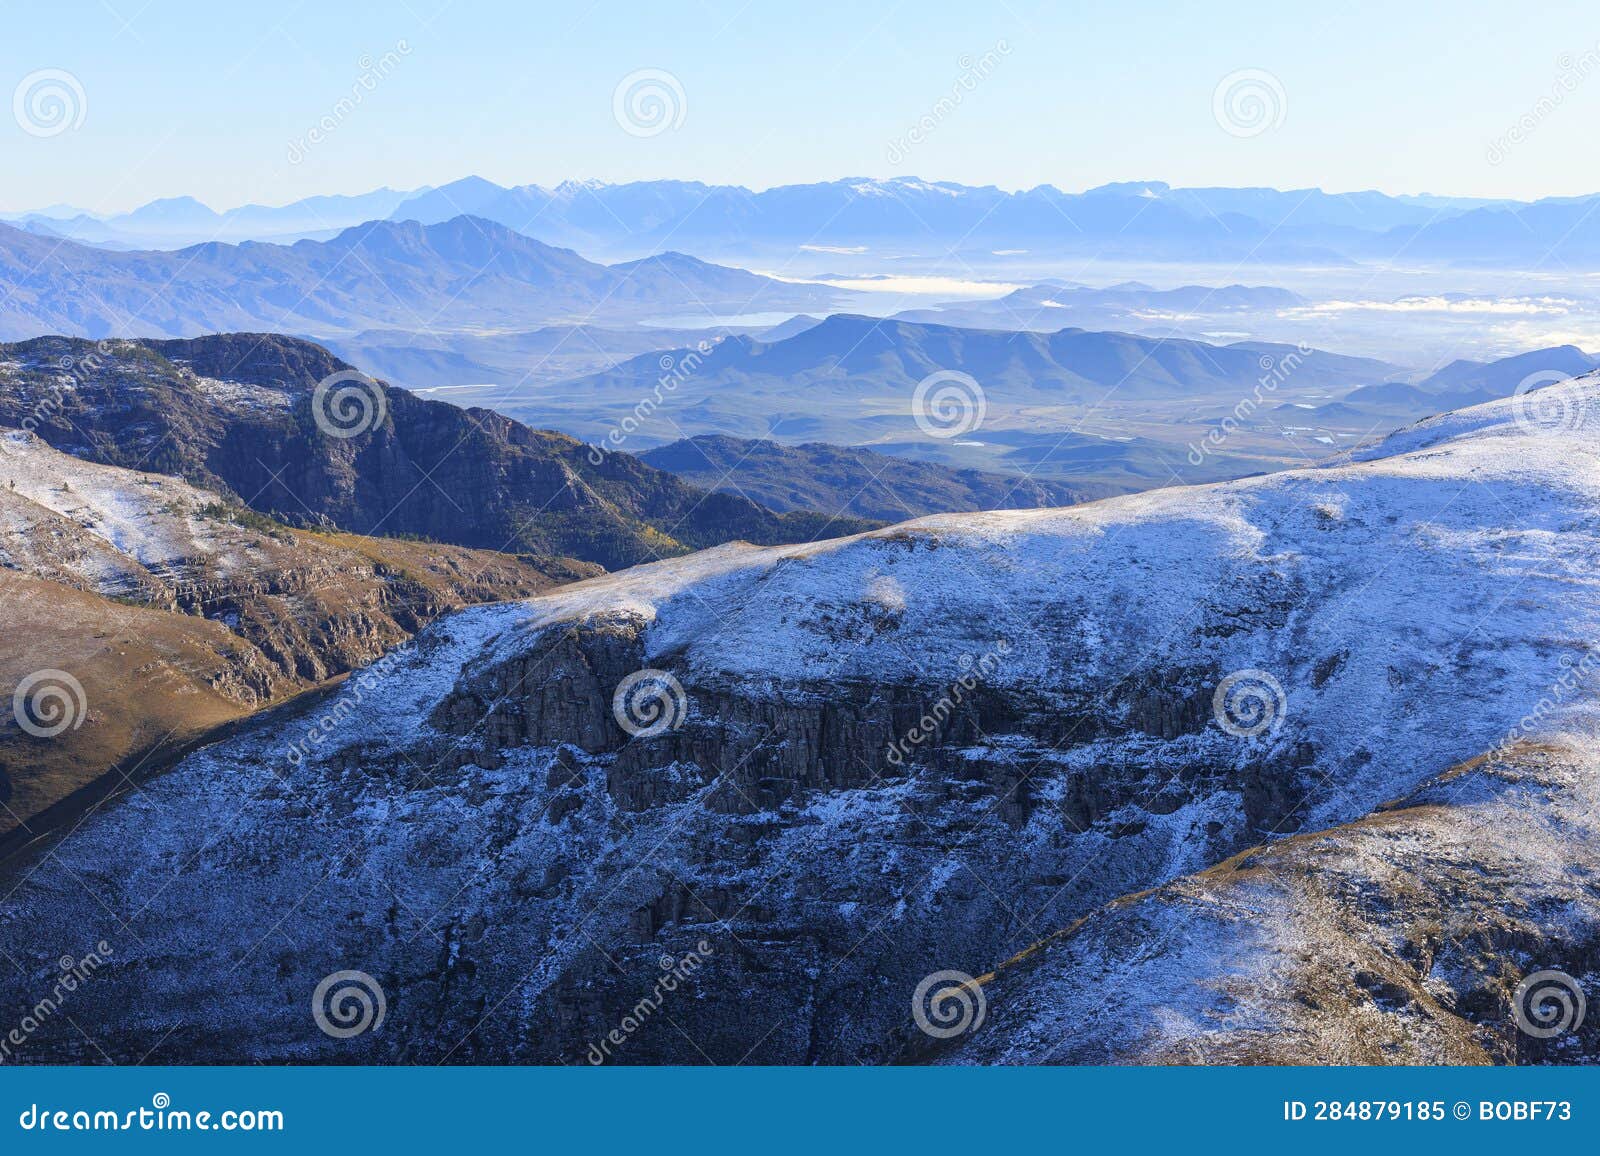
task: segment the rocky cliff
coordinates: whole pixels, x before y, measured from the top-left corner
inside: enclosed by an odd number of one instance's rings
[[[590,563],[290,528],[172,477],[85,462],[55,450],[29,432],[0,430],[0,687],[17,688],[44,671],[36,693],[63,686],[72,691],[72,725],[46,737],[28,732],[28,694],[0,727],[0,783],[8,794],[0,834],[38,829],[41,811],[103,776],[121,777],[212,727],[369,664],[441,614],[470,604],[527,595],[600,571]]]

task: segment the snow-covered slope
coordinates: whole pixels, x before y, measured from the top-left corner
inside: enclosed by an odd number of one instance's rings
[[[57,562],[83,581],[105,593],[122,593],[129,563],[153,572],[206,560],[232,574],[261,565],[262,535],[245,530],[225,518],[220,497],[174,478],[88,462],[56,450],[31,433],[11,429],[0,433],[0,551],[0,559],[22,570],[25,555],[43,564],[52,546],[59,550]]]
[[[872,1062],[921,1052],[910,1000],[921,978],[948,968],[978,975],[1117,899],[1206,869],[1255,845],[1355,823],[1487,750],[1585,735],[1587,695],[1549,691],[1582,669],[1600,635],[1600,420],[1541,424],[1507,401],[1430,422],[1346,463],[1208,487],[1167,490],[1067,509],[935,517],[836,542],[768,549],[731,546],[448,617],[312,718],[260,728],[192,757],[135,799],[87,822],[0,905],[0,926],[40,969],[84,928],[124,919],[131,943],[85,1001],[99,1047],[134,1057],[168,1034],[184,1058],[579,1060],[654,983],[661,955],[708,954],[696,985],[612,1060]],[[335,1042],[303,1010],[320,977],[351,968],[376,977],[391,1001],[383,1031]],[[671,729],[643,736],[612,695],[654,669]],[[1556,894],[1557,856],[1528,853],[1520,903]],[[1586,941],[1587,911],[1530,915],[1550,944]],[[1569,413],[1600,412],[1600,380],[1581,379],[1545,391]],[[1504,1013],[1480,998],[1441,1013],[1474,1024]],[[56,1057],[93,1053],[65,1031],[33,1045]],[[1293,934],[1287,902],[1264,908],[1265,936]],[[1132,1054],[1109,1035],[1073,1051],[1073,1059]],[[1034,1060],[1026,1039],[992,1054]],[[1493,824],[1475,824],[1462,839],[1496,839]]]
[[[104,775],[119,783],[118,764],[136,765],[168,742],[186,742],[217,724],[371,661],[439,613],[473,602],[525,595],[594,569],[447,546],[292,530],[173,477],[88,462],[58,451],[28,431],[0,429],[0,686],[13,689],[43,671],[54,686],[63,670],[84,689],[77,697],[78,724],[46,739],[31,733],[6,712],[0,738],[0,837],[29,824],[41,810]]]
[[[1383,809],[1346,826],[1295,836],[1104,908],[982,979],[987,1016],[982,1028],[927,1054],[950,1063],[1378,1063],[1593,1062],[1600,1049],[1600,1026],[1576,1013],[1573,993],[1600,991],[1600,895],[1593,884],[1600,845],[1599,746],[1591,730],[1559,740],[1519,745],[1454,769]],[[1513,1008],[1524,978],[1550,972],[1523,995],[1522,1013],[1538,1033],[1519,1030]]]

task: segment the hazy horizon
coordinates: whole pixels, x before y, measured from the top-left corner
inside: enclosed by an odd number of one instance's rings
[[[3,133],[9,177],[0,210],[18,212],[67,202],[103,214],[186,194],[214,208],[285,204],[307,196],[423,187],[472,173],[504,185],[556,183],[583,175],[610,183],[669,178],[764,188],[829,179],[904,175],[1013,190],[1048,184],[1073,192],[1120,180],[1160,179],[1179,187],[1259,187],[1530,200],[1600,191],[1586,130],[1600,108],[1600,49],[1585,6],[1552,4],[1537,21],[1504,22],[1488,4],[1396,8],[1364,2],[1344,6],[1307,30],[1261,3],[1214,15],[1164,3],[1153,9],[1078,14],[1020,1],[981,12],[957,5],[821,4],[793,14],[709,2],[692,11],[552,11],[493,2],[228,14],[191,2],[124,11],[113,5],[83,5],[67,39],[58,12],[10,2],[0,71],[17,115]],[[65,122],[27,120],[42,87],[67,100]],[[1101,51],[1107,43],[1138,45],[1133,54]]]
[[[611,186],[673,182],[730,188],[742,188],[757,194],[775,189],[821,185],[853,181],[911,181],[934,185],[959,185],[969,188],[994,188],[1008,195],[1049,187],[1072,197],[1114,184],[1165,184],[1172,188],[1260,189],[1281,193],[1320,192],[1334,197],[1375,193],[1397,199],[1430,198],[1465,201],[1532,201],[1600,195],[1600,183],[1593,189],[1579,194],[1550,194],[1533,198],[1479,196],[1438,189],[1406,190],[1258,184],[1183,185],[1158,176],[1119,178],[1090,185],[1068,187],[1050,180],[1027,186],[1014,186],[992,181],[977,183],[915,173],[848,173],[770,184],[707,181],[685,176],[643,176],[615,182],[582,175],[547,181],[531,180],[492,181],[503,188],[536,187],[552,190],[566,184]],[[153,203],[192,200],[221,215],[245,207],[281,208],[315,197],[358,197],[386,191],[410,195],[476,178],[491,180],[480,173],[470,172],[413,186],[381,183],[360,187],[330,188],[283,200],[251,200],[234,203],[216,203],[183,190],[105,209],[90,210],[69,198],[44,204],[0,204],[0,213],[11,215],[39,213],[64,207],[89,211],[102,218],[130,213]]]

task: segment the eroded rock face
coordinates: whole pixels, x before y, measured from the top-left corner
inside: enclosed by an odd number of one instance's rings
[[[1570,743],[1518,746],[1454,769],[1406,798],[1350,825],[1288,839],[1101,910],[984,978],[986,1020],[976,1032],[942,1045],[923,1037],[907,1038],[908,1057],[963,1063],[1292,1063],[1371,1064],[1593,1063],[1600,1057],[1600,1023],[1577,1008],[1573,992],[1595,992],[1600,981],[1600,889],[1595,882],[1600,829],[1593,746]],[[1525,976],[1557,972],[1523,991],[1518,1022],[1518,990]]]
[[[1181,1058],[1213,1003],[1184,1003],[1188,990],[1221,991],[1240,1012],[1198,1042],[1218,1059],[1508,1057],[1492,1022],[1507,977],[1562,949],[1586,967],[1588,875],[1567,876],[1561,847],[1593,826],[1592,778],[1533,767],[1513,784],[1438,778],[1506,742],[1591,733],[1582,693],[1542,708],[1554,680],[1591,667],[1600,562],[1589,437],[1530,435],[1504,414],[1480,414],[1407,433],[1397,454],[1360,464],[1052,511],[935,519],[819,546],[720,550],[451,615],[311,714],[273,720],[192,757],[1,882],[0,928],[28,976],[0,977],[0,998],[15,1007],[88,932],[116,948],[115,960],[74,998],[107,1056],[208,1060],[371,1062],[876,1062],[947,1058],[1025,1061]],[[984,1034],[930,1052],[914,1022],[912,994],[934,972],[983,975],[1042,941],[1050,944],[981,986],[993,996]],[[343,1039],[319,1029],[311,996],[329,975],[362,971],[386,996],[383,1026]],[[1130,995],[1148,980],[1156,998],[1121,1031],[1102,1017],[1089,1034],[1059,1030],[1098,993]],[[34,1059],[93,1058],[82,1037],[60,1022],[28,1041]],[[616,696],[647,673],[671,724],[658,734]]]
[[[132,1005],[159,1018],[197,1002],[174,1032],[174,1054],[195,1060],[245,1054],[277,1059],[580,1062],[657,983],[662,956],[702,960],[681,996],[604,1058],[612,1062],[884,1062],[894,1057],[908,990],[941,960],[972,967],[1124,892],[1165,861],[1206,862],[1247,838],[1238,773],[1225,765],[1176,785],[1159,764],[1141,761],[1098,776],[1085,761],[1032,765],[1072,720],[990,691],[964,700],[898,765],[888,760],[897,728],[938,716],[947,687],[858,687],[776,701],[727,686],[688,685],[684,725],[656,738],[631,738],[612,714],[612,692],[644,659],[643,622],[623,617],[551,632],[514,660],[475,669],[469,630],[515,625],[516,611],[497,607],[459,616],[431,630],[364,695],[359,684],[320,711],[336,723],[326,753],[295,763],[282,738],[317,726],[314,715],[193,758],[120,812],[149,822],[182,801],[190,832],[164,831],[151,862],[189,864],[178,874],[93,870],[122,832],[73,839],[74,870],[87,869],[117,910],[144,910],[128,925],[128,948],[83,996],[98,1017]],[[384,1031],[336,1046],[306,1020],[309,991],[343,959],[377,978],[390,1004]],[[68,934],[67,926],[26,903],[0,912],[8,933],[33,944]],[[268,932],[296,891],[295,928],[320,927],[316,943]],[[196,986],[238,960],[236,985],[196,1000]],[[35,1055],[75,1056],[79,1045],[63,1036],[38,1039]],[[126,1023],[98,1046],[137,1048],[143,1031]],[[1009,726],[1005,747],[981,745],[988,727]],[[462,677],[433,691],[439,675],[467,661]],[[155,947],[182,940],[199,954]],[[226,809],[239,821],[217,833]]]
[[[26,431],[0,429],[0,684],[7,696],[37,672],[65,672],[83,691],[72,690],[75,725],[53,736],[29,733],[7,713],[0,728],[0,761],[15,797],[0,819],[0,837],[31,838],[54,825],[44,811],[108,774],[117,782],[163,748],[186,743],[214,726],[371,663],[443,613],[472,603],[524,596],[599,570],[570,560],[521,557],[444,545],[291,529],[172,477],[86,462],[56,450]]]

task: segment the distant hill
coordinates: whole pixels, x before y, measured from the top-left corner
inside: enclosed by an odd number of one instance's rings
[[[737,495],[707,493],[623,453],[601,455],[568,436],[535,430],[487,410],[465,410],[375,383],[360,389],[381,421],[345,438],[326,435],[313,410],[313,389],[320,380],[352,368],[313,343],[275,335],[232,334],[194,339],[112,343],[105,349],[77,339],[49,338],[0,347],[0,426],[32,428],[51,445],[89,460],[175,475],[291,524],[335,527],[361,534],[402,534],[492,550],[576,558],[612,569],[729,541],[786,542],[857,531],[869,523],[802,513],[777,514]],[[61,389],[63,364],[74,376],[70,389]]]
[[[1513,356],[1486,363],[1459,359],[1419,383],[1420,389],[1434,398],[1442,410],[1456,409],[1509,396],[1526,380],[1535,375],[1544,375],[1534,386],[1552,384],[1557,374],[1567,377],[1577,377],[1600,367],[1600,356],[1589,354],[1575,346],[1564,345]]]
[[[612,368],[630,358],[651,351],[673,350],[740,334],[769,342],[797,334],[818,323],[816,318],[800,315],[771,328],[722,326],[700,329],[677,329],[642,325],[629,327],[586,324],[551,325],[529,330],[490,332],[416,332],[403,329],[372,329],[347,337],[327,338],[322,343],[346,360],[401,386],[414,389],[447,388],[453,401],[478,400],[465,386],[484,384],[512,387],[510,397],[535,388]],[[482,393],[490,406],[508,396],[508,390],[498,389]]]
[[[1221,346],[1198,342],[1069,329],[1052,333],[976,330],[836,314],[793,337],[770,343],[742,336],[723,340],[701,359],[679,350],[678,363],[694,366],[675,387],[666,409],[673,425],[661,420],[643,425],[638,436],[663,444],[675,428],[689,434],[713,432],[742,437],[774,436],[788,442],[818,440],[838,444],[865,444],[921,437],[910,410],[917,383],[936,372],[953,370],[970,375],[983,389],[990,416],[985,433],[1005,426],[1005,414],[1030,406],[1029,429],[1045,430],[1037,407],[1089,406],[1115,392],[1119,399],[1186,400],[1247,394],[1274,365],[1292,366],[1296,386],[1342,392],[1362,383],[1383,381],[1400,371],[1382,362],[1316,351],[1301,356],[1293,347],[1256,343]],[[584,437],[602,437],[661,377],[660,357],[647,354],[572,383],[563,397],[544,394],[537,399],[552,424]]]
[[[1512,396],[1526,380],[1533,389],[1567,378],[1578,377],[1600,367],[1600,357],[1568,344],[1520,354],[1488,362],[1458,359],[1415,384],[1385,383],[1355,389],[1344,399],[1347,404],[1369,412],[1403,412],[1421,417]]]
[[[26,227],[44,223],[52,234],[91,244],[123,249],[138,248],[163,249],[180,248],[210,241],[286,241],[309,237],[325,237],[367,221],[384,218],[403,202],[421,191],[380,188],[364,194],[312,196],[281,206],[250,204],[219,212],[189,196],[154,200],[129,212],[97,216],[71,209],[22,214],[10,218]]]
[[[1135,281],[1099,288],[1053,280],[1021,288],[993,300],[954,301],[898,312],[894,318],[915,323],[1051,332],[1066,327],[1155,333],[1164,337],[1176,336],[1185,323],[1199,330],[1201,319],[1237,324],[1238,315],[1266,315],[1305,304],[1305,298],[1281,287],[1237,285],[1212,286],[1186,285],[1163,291]]]
[[[596,264],[567,249],[555,248],[488,220],[459,216],[436,224],[376,221],[346,230],[326,241],[300,241],[290,245],[208,243],[177,251],[110,251],[0,225],[0,280],[12,287],[0,305],[0,339],[60,333],[88,337],[188,336],[238,330],[294,331],[320,336],[380,328],[430,330],[503,328],[527,329],[557,321],[639,319],[665,313],[817,308],[846,295],[818,286],[786,282],[668,252],[616,266]]]
[[[769,440],[755,441],[705,434],[641,453],[643,461],[705,488],[738,493],[777,511],[804,510],[892,522],[938,513],[1065,506],[1107,495],[1111,487],[1077,487],[1055,482],[905,460],[863,448],[811,443],[788,447]]]

